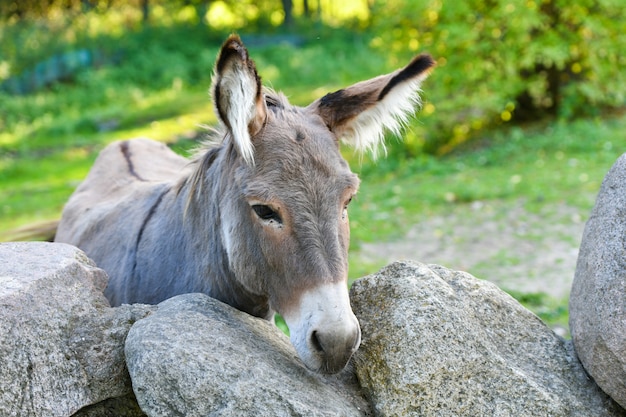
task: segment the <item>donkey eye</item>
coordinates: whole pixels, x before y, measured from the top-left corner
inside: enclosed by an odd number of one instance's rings
[[[351,197],[345,202],[344,207],[342,213],[342,219],[345,220],[347,219],[348,215],[348,206],[352,200],[352,197]]]
[[[273,220],[281,224],[281,219],[278,213],[266,205],[252,205],[252,208],[260,219],[268,221]]]

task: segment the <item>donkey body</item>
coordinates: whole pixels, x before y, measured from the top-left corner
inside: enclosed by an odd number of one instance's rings
[[[77,188],[64,210],[55,240],[80,246],[111,278],[105,294],[113,306],[125,303],[156,303],[180,293],[203,292],[255,316],[271,319],[276,311],[284,317],[290,329],[292,343],[307,367],[326,374],[340,371],[360,344],[360,329],[349,303],[347,287],[347,257],[349,238],[347,207],[360,182],[339,153],[339,139],[353,144],[358,150],[377,149],[385,128],[397,130],[403,120],[414,111],[420,84],[434,63],[428,55],[419,55],[405,68],[329,94],[304,108],[290,105],[285,97],[262,87],[254,65],[240,39],[233,34],[224,44],[217,59],[212,89],[215,108],[223,126],[215,141],[190,161],[175,154],[162,144],[145,139],[115,142],[102,151],[84,182]]]

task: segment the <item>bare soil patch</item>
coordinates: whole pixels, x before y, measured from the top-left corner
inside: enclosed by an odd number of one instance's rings
[[[368,262],[385,264],[400,259],[410,259],[429,264],[439,264],[453,269],[466,271],[479,278],[491,281],[504,290],[528,293],[544,293],[558,299],[568,298],[574,274],[578,252],[585,222],[589,214],[578,208],[563,204],[547,206],[536,212],[525,210],[523,199],[511,202],[492,201],[453,206],[443,214],[423,218],[421,222],[410,227],[403,239],[389,242],[362,243],[360,249],[355,255]]]

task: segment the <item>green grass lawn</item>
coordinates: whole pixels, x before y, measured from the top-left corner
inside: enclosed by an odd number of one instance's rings
[[[187,61],[181,62],[181,73],[195,73],[179,77],[173,69],[171,79],[158,78],[153,85],[145,81],[124,78],[125,71],[140,64],[136,60],[156,60],[169,55],[158,51],[129,59],[127,65],[82,73],[74,84],[60,85],[26,96],[11,96],[0,93],[0,112],[4,117],[0,122],[0,240],[16,239],[15,229],[30,224],[58,219],[64,203],[86,174],[99,150],[114,140],[145,136],[172,144],[178,152],[185,153],[195,144],[194,139],[202,130],[199,125],[216,123],[207,92],[210,84],[210,64],[219,46],[216,42],[196,46],[206,69],[205,73],[186,70]],[[477,138],[444,157],[421,155],[407,159],[396,139],[389,139],[389,156],[374,162],[346,150],[345,155],[362,179],[362,188],[351,206],[352,252],[364,242],[399,239],[420,218],[479,201],[523,201],[526,210],[538,212],[561,202],[589,211],[604,176],[617,157],[626,149],[626,116],[619,114],[593,119],[545,122],[524,126],[504,126],[481,132]],[[368,48],[367,40],[348,36],[335,38],[331,42],[311,41],[300,47],[281,45],[250,48],[261,74],[268,84],[286,93],[294,103],[304,105],[327,92],[392,69],[387,61]],[[558,300],[555,304],[539,295],[515,294],[518,298],[548,321],[563,322],[567,316],[566,301]],[[374,272],[378,265],[351,265],[351,278]],[[437,81],[436,74],[423,85],[428,100],[428,83]]]

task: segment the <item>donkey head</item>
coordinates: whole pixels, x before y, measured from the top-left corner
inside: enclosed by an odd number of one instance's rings
[[[284,96],[263,88],[254,65],[240,39],[233,35],[223,45],[217,61],[212,89],[216,111],[226,129],[222,145],[228,154],[223,175],[230,177],[219,203],[221,233],[229,267],[241,287],[253,295],[266,297],[272,310],[280,313],[288,324],[293,345],[308,368],[325,373],[334,373],[342,370],[360,343],[360,327],[350,307],[347,285],[347,258],[349,242],[348,205],[358,189],[359,181],[340,154],[339,143],[341,139],[360,150],[376,150],[382,140],[385,129],[398,130],[418,102],[419,85],[434,64],[429,55],[419,55],[405,68],[329,94],[303,108],[290,105]]]

